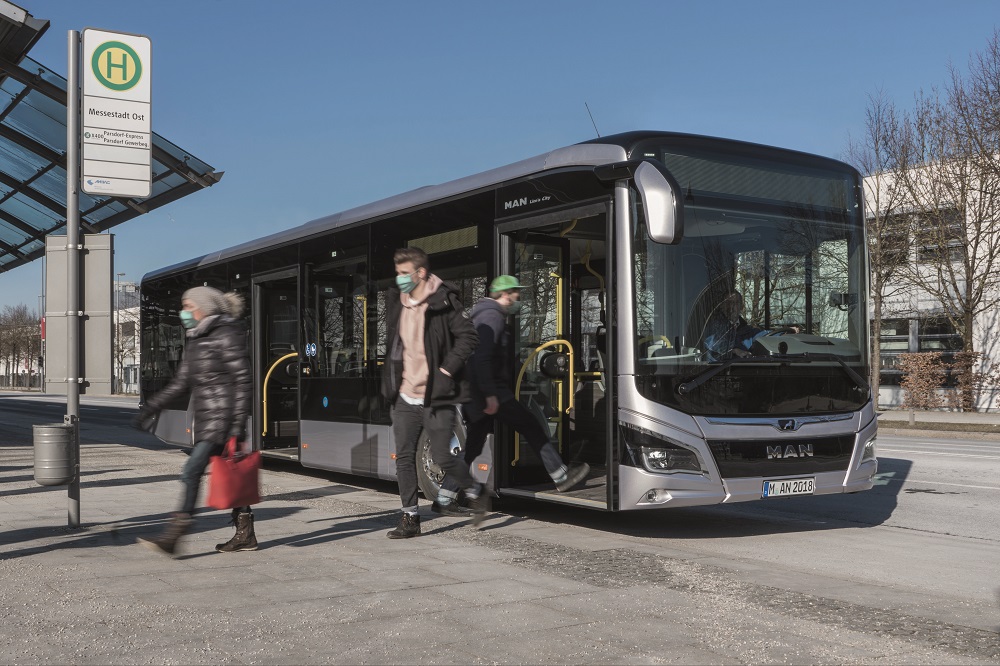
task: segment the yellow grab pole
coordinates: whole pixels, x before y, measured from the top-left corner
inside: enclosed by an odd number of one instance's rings
[[[568,351],[569,362],[568,375],[572,382],[574,375],[573,371],[574,365],[574,351],[571,343],[567,340],[557,339],[545,343],[535,349],[523,363],[516,380],[515,389],[515,397],[519,400],[522,381],[529,364],[537,354],[547,348],[557,345],[563,345],[567,347]],[[515,466],[519,460],[520,439],[520,435],[515,432],[515,438],[514,457],[510,466]],[[575,396],[571,386],[568,395],[568,405],[564,412],[568,414],[575,406]],[[555,380],[560,382],[560,394],[562,391],[562,382],[565,380]]]
[[[278,359],[273,363],[267,372],[263,384],[263,429],[262,436],[266,436],[268,427],[267,414],[267,388],[270,377],[277,365],[288,358],[299,356],[297,352],[293,352]]]

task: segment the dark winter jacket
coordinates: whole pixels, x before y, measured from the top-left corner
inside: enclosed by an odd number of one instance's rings
[[[176,374],[164,389],[146,401],[143,409],[158,412],[172,400],[190,392],[194,416],[194,442],[208,441],[221,446],[228,437],[241,435],[244,431],[250,411],[252,396],[252,380],[245,331],[242,324],[227,315],[212,315],[201,320],[198,326],[188,331],[184,354]]]
[[[507,311],[494,299],[487,297],[478,301],[472,310],[471,319],[478,336],[478,344],[474,353],[467,364],[467,375],[470,385],[471,401],[466,406],[466,411],[469,421],[475,421],[483,416],[487,396],[495,396],[500,404],[516,397],[509,385],[509,378],[511,371],[511,363],[509,345],[509,336],[506,326]]]
[[[432,407],[459,404],[469,401],[469,389],[465,374],[465,363],[475,349],[477,337],[471,322],[465,314],[459,299],[457,286],[448,282],[443,282],[434,293],[426,298],[427,308],[425,312],[424,341],[429,373],[424,400],[425,406]],[[394,403],[399,394],[403,373],[402,344],[399,333],[399,324],[402,307],[399,290],[391,286],[386,295],[387,309],[387,356],[382,375],[382,392],[390,404]],[[440,372],[440,367],[450,373],[451,377]]]

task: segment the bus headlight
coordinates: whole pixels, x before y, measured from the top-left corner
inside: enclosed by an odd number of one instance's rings
[[[647,430],[623,423],[621,429],[626,444],[633,459],[649,471],[659,473],[690,472],[703,474],[704,470],[696,451],[688,448],[677,442]]]
[[[877,454],[876,449],[877,436],[876,436],[866,442],[864,448],[862,459],[862,461],[875,459]]]
[[[697,455],[692,451],[678,447],[674,448],[661,448],[641,447],[643,462],[647,469],[651,471],[691,471],[698,472],[702,471],[697,459]]]

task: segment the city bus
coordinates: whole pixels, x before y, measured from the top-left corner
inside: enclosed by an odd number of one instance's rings
[[[703,505],[866,491],[876,472],[876,421],[869,381],[867,256],[861,179],[855,169],[832,159],[762,145],[679,133],[636,131],[590,140],[482,173],[400,194],[148,273],[141,283],[141,393],[148,397],[168,383],[183,353],[184,334],[177,313],[184,290],[202,284],[244,295],[255,398],[248,429],[255,450],[312,468],[393,480],[395,449],[389,407],[380,392],[385,355],[385,296],[395,277],[393,254],[398,247],[420,247],[429,254],[432,273],[459,286],[466,309],[483,297],[493,276],[510,273],[524,286],[521,312],[509,322],[512,350],[510,381],[516,395],[547,429],[567,463],[589,463],[590,475],[579,488],[557,493],[531,449],[501,422],[471,469],[498,496],[524,497],[612,511]],[[184,399],[162,413],[155,433],[163,440],[190,447],[198,431]],[[419,448],[418,475],[424,496],[434,499],[442,476],[424,441]],[[729,350],[717,348],[737,328],[752,334]],[[465,426],[458,418],[452,452],[460,454]]]

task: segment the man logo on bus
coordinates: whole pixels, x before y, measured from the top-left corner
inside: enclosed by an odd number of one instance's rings
[[[512,200],[504,202],[504,208],[505,210],[519,207],[527,205],[528,201],[527,197],[522,197],[517,199]]]
[[[127,44],[117,41],[109,41],[103,43],[94,50],[91,62],[92,71],[99,82],[108,89],[120,92],[129,90],[139,83],[144,69],[137,53]]]
[[[813,448],[812,444],[801,444],[796,447],[792,445],[786,445],[783,450],[781,445],[775,446],[767,446],[767,460],[776,459],[807,457],[814,457]]]

